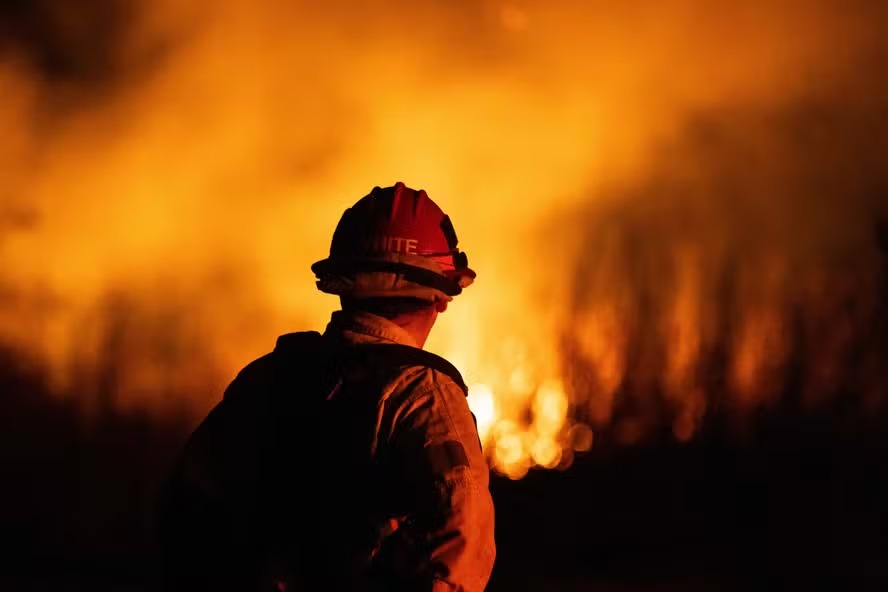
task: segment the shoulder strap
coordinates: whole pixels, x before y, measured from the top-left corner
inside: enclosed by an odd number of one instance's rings
[[[275,352],[288,351],[299,351],[301,352],[319,349],[322,345],[321,334],[315,331],[307,331],[305,332],[297,332],[280,335],[277,340],[275,347]]]
[[[388,367],[403,366],[419,366],[433,369],[449,376],[467,396],[468,389],[460,373],[455,366],[445,359],[433,353],[417,348],[405,345],[395,344],[361,344],[346,347],[349,356],[352,360],[356,357],[370,363]]]
[[[375,367],[419,366],[433,369],[448,375],[467,395],[468,389],[461,374],[453,364],[436,354],[414,347],[397,344],[361,344],[336,347],[325,343],[321,335],[316,332],[288,333],[279,337],[275,349],[276,353],[297,351],[304,352],[309,351],[316,352],[325,351],[334,356],[341,355],[350,362],[359,361]]]

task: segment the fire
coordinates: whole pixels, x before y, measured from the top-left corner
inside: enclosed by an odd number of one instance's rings
[[[479,280],[439,319],[428,348],[449,358],[473,385],[468,398],[492,467],[516,479],[536,467],[560,469],[601,441],[638,442],[665,426],[678,441],[693,439],[715,407],[744,415],[771,406],[793,387],[810,408],[852,391],[867,410],[887,403],[879,325],[885,317],[885,254],[873,239],[874,220],[887,217],[882,78],[872,68],[884,51],[885,2],[862,2],[853,12],[837,1],[746,3],[715,9],[702,0],[679,3],[526,2],[333,4],[142,1],[113,23],[100,2],[46,16],[36,35],[0,32],[0,340],[43,361],[54,390],[82,401],[85,413],[102,404],[125,410],[201,415],[242,365],[267,351],[281,332],[322,328],[336,302],[314,291],[310,263],[324,256],[343,209],[374,186],[402,181],[427,191],[450,215]]]
[[[474,384],[469,387],[468,400],[469,405],[475,417],[480,439],[483,442],[487,441],[488,436],[497,418],[497,413],[495,396],[492,390],[489,386],[482,384]]]
[[[564,439],[571,423],[566,392],[560,381],[550,381],[539,386],[528,399],[526,390],[515,389],[515,385],[505,385],[498,396],[490,386],[483,384],[474,384],[469,388],[468,402],[476,417],[480,439],[486,450],[492,450],[491,459],[494,467],[512,478],[521,478],[533,466],[556,468],[563,459],[565,444],[571,449],[571,444]],[[573,449],[588,450],[589,440],[580,440]],[[532,416],[526,421],[521,419],[528,409],[532,409]],[[574,428],[588,427],[578,424]]]

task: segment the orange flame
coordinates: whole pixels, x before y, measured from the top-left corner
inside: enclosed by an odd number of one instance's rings
[[[813,406],[850,387],[872,408],[887,400],[876,348],[867,331],[880,313],[880,256],[871,239],[871,220],[888,209],[871,188],[885,182],[877,117],[883,81],[870,66],[884,47],[885,2],[863,2],[853,12],[837,1],[750,3],[714,8],[702,0],[674,3],[531,2],[320,4],[191,0],[143,3],[106,34],[95,9],[51,15],[44,38],[0,47],[0,297],[0,338],[43,357],[60,393],[79,393],[85,404],[201,414],[241,365],[266,351],[277,333],[323,326],[334,302],[313,290],[309,263],[323,257],[340,212],[372,187],[401,180],[426,191],[449,212],[480,279],[441,319],[428,347],[450,358],[473,384],[469,399],[493,467],[516,479],[534,467],[564,468],[608,428],[630,443],[663,421],[682,442],[694,436],[717,397],[746,410],[774,401],[788,382],[790,361],[803,356],[805,400]],[[66,68],[47,66],[41,55],[62,46]],[[805,115],[810,104],[828,107]]]

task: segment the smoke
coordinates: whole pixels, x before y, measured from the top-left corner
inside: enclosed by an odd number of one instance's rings
[[[886,76],[884,72],[886,5],[878,0],[749,3],[675,2],[310,2],[80,2],[4,2],[0,18],[0,335],[45,360],[59,392],[105,392],[110,405],[204,411],[239,366],[268,349],[277,333],[321,326],[335,303],[314,291],[309,264],[323,257],[340,212],[372,188],[400,180],[429,192],[451,216],[480,280],[443,316],[430,347],[453,358],[471,381],[492,385],[498,409],[524,430],[540,385],[563,381],[574,421],[604,427],[620,418],[628,439],[665,419],[680,439],[693,435],[720,392],[749,407],[778,397],[791,382],[790,361],[805,359],[801,389],[813,400],[858,387],[872,353],[865,335],[879,313],[880,260],[872,225],[885,214]]]
[[[738,417],[782,403],[798,411],[817,411],[839,399],[862,416],[884,409],[886,395],[880,363],[885,353],[886,252],[880,248],[876,212],[885,212],[888,178],[878,164],[887,147],[885,134],[872,134],[878,111],[850,111],[828,104],[762,114],[756,110],[711,116],[699,121],[668,150],[643,183],[615,190],[580,211],[582,235],[574,265],[569,323],[565,324],[566,364],[572,374],[579,413],[595,424],[619,423],[617,432],[632,440],[664,423],[682,440],[692,437],[711,407],[732,410]]]

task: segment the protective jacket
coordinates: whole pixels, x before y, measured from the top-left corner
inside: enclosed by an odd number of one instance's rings
[[[290,334],[279,338],[274,352],[251,363],[231,382],[222,400],[192,434],[163,493],[158,530],[164,580],[172,590],[350,590],[483,591],[495,559],[493,503],[488,489],[489,475],[461,378],[446,362],[420,350],[405,331],[388,320],[371,314],[336,312],[323,335],[315,333]]]

